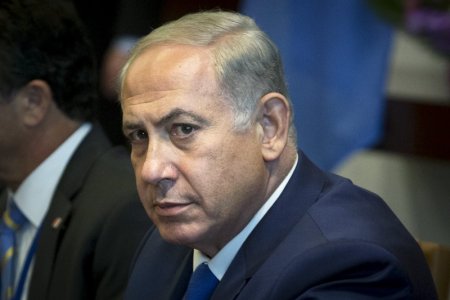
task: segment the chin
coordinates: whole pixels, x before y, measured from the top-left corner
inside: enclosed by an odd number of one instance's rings
[[[178,224],[165,224],[157,223],[158,230],[162,238],[166,241],[173,244],[186,246],[193,247],[201,238],[201,233],[192,229],[190,225]]]

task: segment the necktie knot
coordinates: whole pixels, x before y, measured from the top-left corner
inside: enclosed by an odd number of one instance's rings
[[[208,263],[201,263],[196,269],[192,275],[185,295],[185,300],[206,300],[210,298],[217,285],[219,281],[211,271],[207,264]]]

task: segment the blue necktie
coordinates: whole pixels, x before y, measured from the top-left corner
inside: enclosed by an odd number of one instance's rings
[[[0,245],[1,267],[1,300],[10,300],[13,296],[14,290],[15,268],[16,253],[15,246],[15,236],[16,232],[27,220],[26,218],[15,204],[14,201],[10,201],[7,209],[4,213],[0,223]]]
[[[203,263],[197,267],[195,271],[192,275],[185,295],[185,300],[208,300],[211,296],[217,285],[219,281],[210,270],[207,263]]]

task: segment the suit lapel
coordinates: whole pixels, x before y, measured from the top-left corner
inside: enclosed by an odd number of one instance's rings
[[[93,126],[92,129],[81,143],[70,160],[57,187],[63,194],[67,195],[70,199],[75,195],[82,185],[86,176],[90,169],[97,159],[105,153],[111,146],[106,137],[98,126]]]
[[[56,259],[59,246],[64,236],[65,230],[69,224],[72,207],[77,194],[82,186],[84,180],[90,169],[95,162],[110,146],[109,142],[101,131],[96,125],[92,129],[81,143],[70,160],[57,187],[48,211],[44,219],[40,229],[40,238],[34,261],[34,270],[30,280],[29,295],[33,295],[33,299],[46,299],[52,275],[54,263]]]
[[[237,297],[246,284],[261,265],[272,254],[274,250],[286,236],[295,224],[299,222],[308,209],[317,199],[325,183],[325,177],[321,170],[314,166],[303,153],[299,153],[299,162],[288,184],[278,200],[274,204],[247,239],[239,251],[222,279],[213,295],[212,299],[233,299]]]
[[[174,279],[175,278],[179,279],[172,282],[168,287],[169,295],[166,299],[176,300],[183,299],[186,290],[192,273],[192,253],[189,253],[189,255],[186,255],[184,262],[179,265],[178,269],[175,273]]]
[[[186,247],[170,244],[162,239],[157,229],[147,234],[144,242],[138,252],[129,281],[126,294],[124,299],[147,299],[170,300],[178,300],[183,298],[186,289],[192,272],[192,249]]]
[[[54,200],[48,211],[40,230],[40,237],[35,258],[34,269],[38,271],[32,275],[29,291],[29,295],[33,295],[33,299],[46,299],[48,289],[50,282],[54,263],[56,258],[58,246],[66,227],[66,221],[69,217],[72,205],[70,201],[63,195],[57,191],[54,197]]]

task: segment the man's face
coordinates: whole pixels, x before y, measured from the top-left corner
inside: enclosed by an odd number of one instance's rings
[[[186,46],[154,46],[143,53],[132,65],[125,79],[122,94],[122,101],[124,132],[131,142],[132,148],[131,156],[140,197],[148,214],[166,240],[196,248],[212,256],[242,229],[266,199],[266,186],[268,174],[261,151],[261,129],[257,123],[244,132],[235,132],[232,111],[219,96],[215,75],[208,51],[202,48]]]

